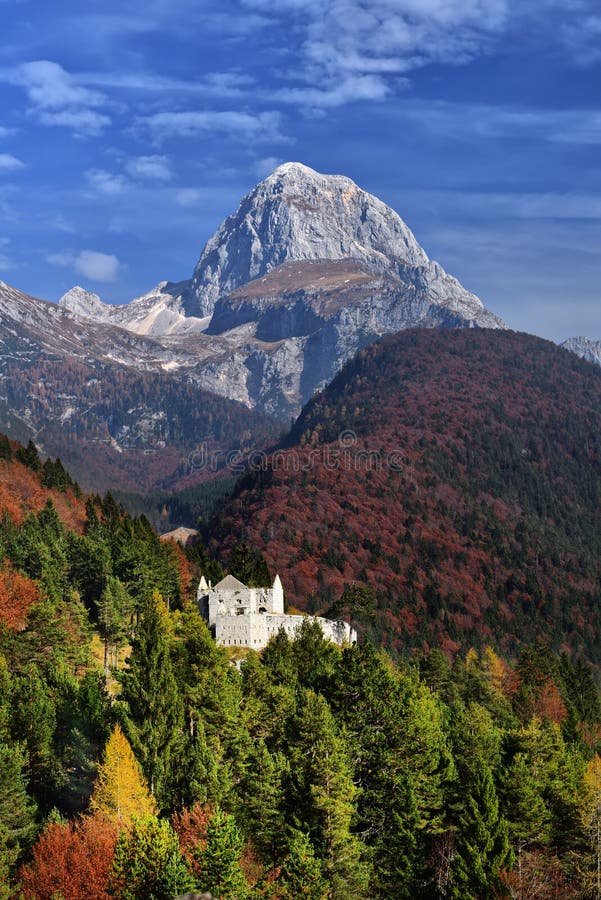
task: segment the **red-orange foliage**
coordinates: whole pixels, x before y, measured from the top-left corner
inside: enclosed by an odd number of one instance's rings
[[[551,854],[535,851],[522,853],[520,866],[512,871],[502,871],[500,875],[501,889],[493,893],[498,899],[510,897],[519,900],[566,900],[583,896],[577,885],[571,881],[562,871],[560,861]]]
[[[24,900],[51,900],[58,895],[65,900],[110,900],[106,888],[118,835],[118,827],[99,816],[88,816],[76,823],[52,823],[42,833],[33,849],[33,860],[19,871]]]
[[[10,630],[18,631],[24,628],[29,611],[39,598],[38,589],[36,583],[27,577],[22,575],[14,570],[9,562],[5,561],[4,568],[0,573],[0,621],[6,625]]]
[[[36,513],[43,509],[49,498],[53,502],[62,521],[69,528],[81,534],[85,521],[85,502],[74,495],[73,489],[63,492],[46,488],[42,485],[40,475],[16,460],[8,461],[0,459],[0,515],[6,512],[16,525],[21,525],[26,515],[32,512]]]
[[[211,466],[196,470],[181,463],[189,454],[196,453],[201,445],[222,460],[231,450],[269,446],[278,428],[267,416],[242,404],[211,393],[167,373],[137,372],[126,367],[100,363],[89,365],[73,358],[50,359],[43,356],[36,364],[24,368],[19,362],[7,363],[2,386],[12,409],[31,409],[33,426],[43,431],[45,447],[51,455],[60,457],[69,472],[88,490],[103,493],[107,490],[150,491],[160,488],[169,490],[200,482],[211,475]],[[130,439],[116,448],[111,439],[110,421],[116,418],[130,429]],[[61,420],[65,394],[72,396],[76,414]],[[148,430],[147,415],[158,413],[156,426]],[[43,390],[36,389],[36,403],[31,402],[31,384],[44,385]]]
[[[199,855],[206,846],[208,825],[213,811],[213,806],[209,804],[202,804],[197,802],[189,809],[185,809],[174,814],[172,821],[173,826],[178,836],[182,852],[190,864],[195,875],[200,874],[198,859]]]
[[[538,696],[535,708],[534,713],[538,718],[547,720],[560,725],[567,715],[567,710],[561,698],[558,688],[553,680],[549,680],[543,686]]]
[[[272,572],[284,573],[288,600],[301,608],[324,612],[348,582],[368,582],[376,591],[378,624],[388,645],[400,651],[423,646],[442,646],[448,650],[494,642],[501,652],[515,654],[516,645],[552,635],[565,642],[568,653],[577,646],[593,647],[601,622],[594,599],[601,574],[601,516],[595,487],[601,474],[601,373],[544,340],[513,333],[441,329],[406,332],[366,347],[331,384],[304,409],[287,440],[287,448],[271,457],[263,471],[250,472],[240,483],[236,497],[224,504],[212,528],[211,549],[225,555],[243,539],[263,553]]]
[[[195,598],[196,588],[196,574],[181,545],[175,541],[168,541],[169,544],[176,559],[182,591],[186,599],[191,600]]]

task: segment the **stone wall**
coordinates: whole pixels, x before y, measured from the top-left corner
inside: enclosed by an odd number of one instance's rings
[[[283,615],[247,613],[243,615],[226,615],[218,616],[215,623],[215,637],[218,644],[224,646],[243,646],[261,650],[281,628],[293,639],[305,618],[319,623],[324,634],[327,639],[339,644],[346,642],[351,643],[357,640],[356,632],[347,623],[332,621],[324,618]]]

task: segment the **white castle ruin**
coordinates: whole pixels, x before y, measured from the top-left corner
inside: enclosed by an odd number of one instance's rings
[[[282,627],[290,637],[294,637],[304,619],[319,623],[325,638],[339,644],[357,641],[356,631],[344,621],[334,621],[319,617],[284,614],[284,593],[280,577],[276,575],[272,588],[249,588],[230,574],[213,586],[202,576],[197,593],[199,610],[212,630],[218,645],[247,647],[257,650],[265,647],[269,641]]]

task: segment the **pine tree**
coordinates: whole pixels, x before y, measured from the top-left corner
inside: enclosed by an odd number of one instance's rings
[[[285,831],[285,818],[283,812],[282,779],[286,770],[285,756],[279,754],[271,755],[263,740],[257,740],[254,745],[246,762],[245,771],[238,792],[242,800],[239,819],[243,822],[246,833],[252,837],[254,845],[264,858],[273,864],[277,862]]]
[[[374,896],[383,898],[412,897],[415,888],[420,849],[423,853],[423,833],[425,821],[420,815],[415,794],[415,786],[420,778],[419,767],[429,760],[424,746],[427,729],[420,727],[422,743],[415,761],[408,742],[413,729],[407,727],[407,708],[406,699],[391,668],[370,646],[345,648],[331,686],[332,705],[338,720],[343,725],[355,764],[354,782],[359,787],[357,829],[370,849],[370,858],[373,863],[370,890]],[[437,773],[428,771],[427,780],[430,784]]]
[[[250,587],[270,587],[272,582],[267,564],[264,558],[260,552],[249,547],[246,543],[235,546],[232,555],[232,561],[230,569],[232,575]]]
[[[459,900],[482,900],[493,897],[500,869],[510,866],[512,858],[509,846],[508,826],[499,809],[499,804],[490,768],[477,759],[471,769],[466,771],[461,780],[461,786],[464,793],[462,807],[457,823],[456,854],[453,860],[453,883],[451,895]]]
[[[511,842],[515,849],[519,876],[521,877],[521,864],[523,852],[531,845],[543,846],[549,842],[551,831],[551,815],[541,794],[541,787],[534,775],[527,754],[518,752],[508,767],[503,779],[503,795]]]
[[[13,867],[20,853],[27,845],[32,836],[35,825],[35,805],[28,796],[26,788],[26,781],[24,773],[26,769],[26,756],[21,747],[0,743],[0,869],[3,865],[6,874]]]
[[[233,817],[217,807],[213,813],[208,824],[206,845],[199,855],[202,889],[212,893],[221,900],[245,900],[249,892],[240,861],[244,847],[244,842]]]
[[[601,757],[596,753],[594,758],[590,761],[583,776],[580,800],[582,821],[592,853],[593,867],[592,888],[595,900],[600,900],[601,896]]]
[[[169,806],[169,798],[166,793],[173,753],[180,740],[183,727],[183,706],[173,673],[170,652],[170,630],[169,617],[164,602],[155,594],[142,604],[136,636],[132,642],[132,650],[128,668],[122,675],[122,699],[126,706],[125,725],[131,744],[140,762],[152,794],[156,796],[160,807]]]
[[[202,804],[219,801],[230,792],[227,774],[219,763],[215,753],[207,741],[203,723],[201,722],[196,726],[194,734],[186,734],[182,740],[178,754],[178,765],[173,767],[169,781],[170,789],[178,807],[185,808],[191,807],[196,803]]]
[[[25,448],[21,447],[16,451],[16,458],[23,464],[34,471],[39,471],[41,467],[41,462],[37,448],[34,442],[30,439],[26,447]]]
[[[328,886],[323,875],[323,868],[307,835],[301,831],[291,829],[288,845],[288,851],[281,865],[281,874],[278,886],[281,886],[283,900],[326,900],[330,897]]]
[[[177,835],[169,821],[147,816],[133,819],[127,828],[123,829],[117,841],[109,883],[109,893],[121,900],[170,900],[194,887],[188,866],[181,852]]]
[[[130,746],[120,726],[116,725],[107,743],[103,761],[99,768],[95,787],[90,803],[90,808],[104,815],[110,820],[121,824],[129,822],[135,815],[153,815],[156,811],[156,806],[140,771]]]
[[[13,457],[13,452],[9,439],[4,435],[0,435],[0,460],[12,461]]]
[[[133,601],[118,578],[108,575],[104,589],[97,603],[97,609],[98,625],[104,645],[104,671],[105,679],[108,678],[110,652],[111,646],[117,644],[127,631],[133,610]]]
[[[49,695],[48,687],[35,669],[31,666],[24,675],[16,677],[13,681],[13,701],[11,732],[13,738],[19,741],[27,752],[28,764],[29,788],[38,803],[44,806],[49,805],[53,788],[60,780],[60,767],[56,758],[54,743],[54,737],[57,726],[56,707]]]
[[[338,732],[326,699],[310,690],[302,693],[299,698],[299,714],[294,728],[295,745],[291,763],[293,787],[290,813],[298,823],[301,830],[307,830],[324,867],[324,875],[330,887],[332,900],[362,896],[367,888],[369,871],[362,857],[361,843],[351,829],[355,813],[354,801],[356,793],[346,747]]]

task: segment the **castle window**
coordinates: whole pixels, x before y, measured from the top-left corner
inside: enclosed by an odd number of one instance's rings
[[[263,614],[267,612],[267,609],[264,607],[260,607],[258,611],[259,613],[263,613]]]

